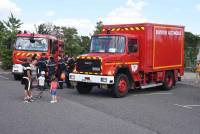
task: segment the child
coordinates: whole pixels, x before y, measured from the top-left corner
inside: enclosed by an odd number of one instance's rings
[[[43,91],[45,90],[45,73],[43,70],[41,73],[41,76],[39,76],[38,81],[38,85],[40,92],[38,96],[38,98],[42,98]]]
[[[49,102],[53,103],[56,103],[57,101],[56,91],[58,87],[58,84],[56,80],[56,78],[53,74],[50,88],[51,97],[52,95],[52,100]]]

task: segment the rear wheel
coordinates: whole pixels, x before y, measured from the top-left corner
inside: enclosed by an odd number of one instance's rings
[[[93,86],[87,83],[79,82],[76,87],[77,91],[81,94],[89,94],[91,91]]]
[[[127,95],[129,88],[129,82],[128,77],[124,74],[119,74],[116,76],[115,83],[112,88],[112,92],[114,97],[118,98],[125,97]]]
[[[165,77],[165,79],[163,83],[163,88],[166,90],[171,90],[173,88],[175,80],[174,78],[174,74],[171,72],[166,72]]]

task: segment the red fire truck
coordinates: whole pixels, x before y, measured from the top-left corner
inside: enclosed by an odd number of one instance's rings
[[[103,26],[102,34],[96,35],[92,37],[91,42],[90,53],[77,57],[76,69],[71,73],[69,78],[71,82],[77,89],[79,93],[84,94],[89,93],[92,89],[93,86],[98,86],[103,89],[110,89],[115,97],[123,97],[127,95],[129,89],[134,89],[139,88],[143,89],[158,86],[162,86],[163,88],[168,90],[173,88],[178,80],[179,80],[184,73],[184,26],[179,26],[158,24],[146,23],[140,24],[134,24],[112,25],[107,25]]]
[[[49,58],[50,55],[54,55],[54,59],[56,60],[58,59],[58,55],[63,52],[63,46],[64,48],[63,41],[62,41],[53,36],[48,35],[36,34],[28,34],[26,33],[22,34],[17,34],[17,37],[16,42],[14,46],[13,55],[13,65],[12,72],[13,74],[15,79],[17,79],[22,76],[23,70],[22,64],[26,58],[29,56],[33,56],[35,54],[40,58],[42,54],[42,53],[46,53],[46,56]]]

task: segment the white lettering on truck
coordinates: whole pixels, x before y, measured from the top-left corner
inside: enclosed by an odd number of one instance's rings
[[[171,30],[167,31],[169,30],[159,30],[161,29],[155,31],[156,33],[156,35],[166,35],[175,36],[173,35],[177,36],[181,36],[182,35],[181,31]]]

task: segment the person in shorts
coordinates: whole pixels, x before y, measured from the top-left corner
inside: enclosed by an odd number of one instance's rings
[[[58,86],[58,82],[56,81],[56,77],[54,76],[52,76],[51,86],[50,87],[50,91],[52,99],[50,102],[51,103],[56,103],[57,101],[57,97],[56,93]]]
[[[42,95],[45,89],[45,73],[46,72],[42,71],[40,76],[38,78],[38,87],[40,91],[38,97],[38,98],[42,98]]]
[[[35,100],[32,99],[31,82],[31,78],[32,78],[31,74],[32,76],[30,64],[31,63],[31,59],[27,58],[26,60],[25,58],[25,61],[23,65],[23,73],[22,84],[24,84],[24,102],[29,103]]]

